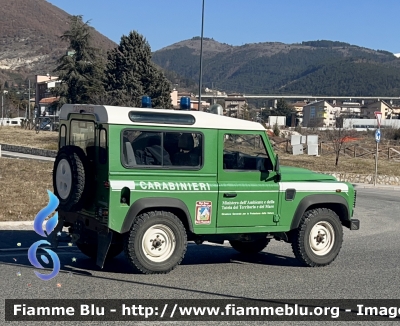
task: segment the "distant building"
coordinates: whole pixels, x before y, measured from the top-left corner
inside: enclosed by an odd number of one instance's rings
[[[41,75],[36,75],[36,82],[35,103],[35,107],[40,108],[40,115],[43,115],[43,111],[44,112],[49,115],[58,114],[52,108],[53,103],[60,99],[52,94],[52,89],[57,86],[60,82],[56,76],[52,76],[48,75],[45,76]]]
[[[233,94],[228,94],[228,96],[224,99],[225,103],[224,108],[224,113],[229,116],[234,117],[241,117],[243,113],[243,108],[247,103],[245,97],[241,94],[235,93],[231,93]]]
[[[378,125],[377,124],[377,119],[346,119],[346,117],[343,121],[343,128],[348,129],[354,129],[359,131],[363,131],[369,129],[377,129]],[[400,128],[400,120],[398,119],[386,119],[381,121],[381,127],[382,129],[387,128],[396,128],[396,129]]]
[[[352,118],[360,117],[361,115],[361,104],[357,102],[344,102],[336,104],[335,108],[339,111],[341,116]]]
[[[303,107],[303,118],[302,123],[303,127],[336,127],[336,115],[338,115],[338,110],[340,113],[340,108],[334,107],[326,101],[315,101],[317,102],[312,102],[308,104]]]
[[[289,105],[293,108],[296,113],[297,117],[303,117],[303,108],[308,104],[305,102],[296,102]]]
[[[389,118],[393,114],[393,110],[391,105],[382,100],[381,100],[368,104],[361,108],[361,117],[365,119],[375,119],[375,112],[381,112],[382,116],[382,120]]]

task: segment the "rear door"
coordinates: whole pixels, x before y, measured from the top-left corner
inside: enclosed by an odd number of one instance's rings
[[[218,216],[217,227],[241,227],[264,226],[277,225],[274,221],[274,216],[278,210],[278,201],[279,185],[275,179],[276,174],[273,172],[272,161],[269,156],[263,140],[263,132],[247,131],[226,131],[220,130],[218,137],[219,146],[218,169],[219,196],[218,201]]]

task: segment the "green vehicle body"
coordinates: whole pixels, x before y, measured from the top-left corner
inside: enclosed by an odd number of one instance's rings
[[[78,105],[64,105],[61,110],[59,151],[65,146],[78,145],[86,152],[90,166],[91,183],[82,208],[59,209],[60,226],[72,227],[73,239],[77,240],[87,229],[98,234],[97,263],[103,268],[106,253],[111,242],[112,235],[123,235],[128,233],[138,216],[149,211],[167,211],[177,216],[185,228],[188,241],[194,241],[199,244],[205,241],[221,243],[226,240],[247,241],[264,237],[291,242],[291,236],[301,225],[305,212],[323,208],[334,212],[344,227],[355,230],[359,228],[359,221],[353,219],[356,195],[352,184],[338,181],[332,176],[294,167],[279,166],[279,159],[275,153],[264,128],[259,124],[202,112]],[[199,139],[200,159],[198,166],[179,167],[168,165],[128,166],[124,150],[127,134],[160,135],[163,147],[167,136],[173,133],[190,133]],[[241,145],[258,149],[263,154],[250,154],[248,161],[264,165],[259,169],[226,169],[225,156],[238,157],[235,153],[225,151],[226,142],[234,145],[238,138]],[[193,121],[184,125],[174,122],[163,122],[165,113],[170,117],[194,116]],[[88,140],[82,140],[86,147],[80,146],[78,134],[73,129],[78,126],[90,131],[84,135]],[[201,121],[214,120],[209,126]],[[116,117],[111,118],[115,111]]]

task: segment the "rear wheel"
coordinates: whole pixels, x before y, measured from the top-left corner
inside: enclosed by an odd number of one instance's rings
[[[230,242],[230,246],[231,244],[232,248],[241,253],[248,254],[253,254],[258,253],[265,249],[271,239],[264,238],[253,241],[245,241],[231,240]]]
[[[343,240],[343,227],[337,214],[332,210],[325,208],[319,208],[305,212],[300,222],[298,229],[294,231],[292,241],[292,249],[297,259],[305,265],[312,267],[319,267],[328,265],[334,261],[340,252]]]
[[[187,238],[186,231],[182,223],[177,216],[170,212],[160,211],[152,211],[140,215],[136,218],[130,230],[126,236],[124,246],[125,254],[133,266],[145,274],[164,274],[168,273],[177,267],[183,259],[187,248]]]

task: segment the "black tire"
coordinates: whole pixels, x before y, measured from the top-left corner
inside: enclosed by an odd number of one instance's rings
[[[260,252],[264,249],[265,249],[268,244],[271,240],[266,238],[262,238],[254,241],[245,241],[231,240],[230,242],[230,246],[231,244],[232,248],[241,253],[246,254],[255,254]]]
[[[59,200],[59,208],[66,211],[79,210],[83,205],[85,197],[88,192],[90,183],[88,179],[87,168],[87,159],[82,149],[76,146],[65,146],[60,149],[54,162],[53,175],[53,183],[54,193]],[[60,180],[56,180],[65,172],[64,168],[68,169],[69,167],[71,173],[69,191],[68,190],[68,186]],[[57,178],[57,169],[60,168],[59,175]]]
[[[177,216],[170,212],[162,211],[152,211],[140,215],[135,219],[130,231],[126,234],[124,244],[124,250],[127,257],[132,265],[141,272],[145,274],[164,274],[168,273],[177,267],[183,259],[187,249],[187,236],[186,231],[182,223]],[[165,261],[162,256],[158,262],[156,256],[152,251],[151,246],[156,250],[160,250],[162,255],[165,251]],[[148,240],[144,242],[144,236]],[[146,246],[145,250],[142,246]],[[154,253],[159,254],[155,250]],[[152,259],[147,258],[153,256]]]
[[[76,245],[78,248],[82,253],[90,258],[95,259],[97,258],[97,243],[87,243],[77,242]],[[119,255],[123,250],[123,243],[117,243],[115,244],[111,244],[109,249],[107,253],[106,260],[109,260]]]
[[[318,208],[305,212],[300,222],[298,229],[294,230],[292,236],[292,247],[295,257],[303,264],[310,267],[320,267],[329,265],[335,260],[339,253],[343,242],[343,227],[337,214],[332,210],[325,208]],[[310,239],[312,231],[315,235],[314,240]],[[313,246],[320,252],[317,254],[317,250],[313,250]],[[310,245],[310,240],[315,242]],[[318,247],[321,243],[322,247]]]

